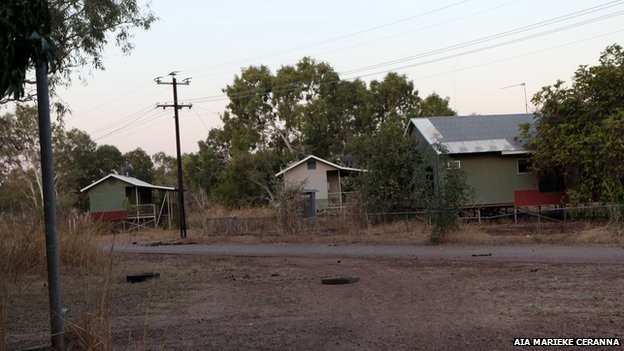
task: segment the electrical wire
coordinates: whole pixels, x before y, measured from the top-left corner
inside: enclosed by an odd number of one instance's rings
[[[457,44],[434,50],[389,61],[351,70],[343,72],[341,74],[350,74],[369,70],[416,59],[467,47],[488,42],[524,32],[564,21],[610,8],[622,4],[623,0],[620,0],[609,3],[600,5],[590,8],[554,18],[510,30],[481,38]],[[582,21],[578,26],[586,24]]]
[[[568,14],[481,38],[426,52],[339,73],[343,75],[355,74],[431,56],[442,54],[460,49],[478,45],[575,18],[611,8],[621,4],[623,0],[613,1]],[[600,21],[622,15],[624,11],[619,11],[608,14],[522,37],[513,39],[507,41],[452,54],[428,60],[365,74],[360,74],[355,77],[346,79],[354,80],[391,71],[403,70],[412,67],[429,64],[457,57],[484,51],[510,44],[533,39]],[[95,140],[100,140],[123,131],[141,126],[152,121],[149,111],[141,110],[97,130],[96,133],[104,133]],[[223,94],[181,100],[191,102],[212,113],[219,114],[196,104],[198,103],[251,97],[265,94],[267,92],[254,89],[229,95]],[[554,47],[489,62],[460,69],[461,70],[477,67],[539,52],[579,42],[575,42],[559,45]],[[277,93],[295,88],[299,84],[294,83],[272,87],[271,93]],[[323,41],[328,42],[360,34],[356,32],[351,34]],[[371,28],[365,31],[371,31],[400,22],[396,21],[388,24]],[[207,130],[208,128],[197,112],[194,112]],[[399,21],[407,21],[408,17]],[[457,5],[467,1],[463,1],[455,4]]]
[[[345,75],[368,71],[373,69],[407,61],[455,50],[472,45],[476,45],[507,36],[511,33],[516,34],[538,28],[547,24],[551,24],[559,22],[585,14],[591,13],[621,4],[621,0],[593,7],[580,11],[575,12],[531,25],[521,27],[508,31],[477,39],[447,47],[390,61],[353,70],[339,73]],[[434,59],[394,68],[358,76],[358,78],[370,76],[395,70],[399,70],[432,63],[491,49],[497,47],[528,40],[593,23],[614,17],[622,15],[623,11],[616,12],[557,28],[496,44],[446,56]],[[245,98],[262,95],[266,93],[265,91],[258,92],[254,89],[237,93],[230,96],[223,94],[188,99],[185,101],[202,102],[220,101],[230,99]],[[272,87],[272,92],[278,92],[287,91],[295,87],[294,83],[276,87]]]
[[[476,11],[469,14],[453,18],[453,19],[435,23],[431,25],[421,27],[411,30],[373,40],[367,41],[353,45],[335,49],[318,52],[314,54],[308,55],[313,57],[321,55],[349,50],[367,45],[385,41],[410,34],[437,27],[451,23],[485,13],[495,10],[520,2],[527,1],[525,0],[516,0],[503,4],[488,8],[484,10]],[[194,79],[199,79],[217,76],[225,74],[231,74],[236,73],[231,70],[226,70],[198,76],[194,75]],[[274,67],[284,65],[284,62],[274,62],[265,66]],[[280,55],[278,54],[272,54],[265,57],[270,57]],[[243,60],[238,63],[243,63],[248,61]]]
[[[264,58],[278,56],[283,54],[310,48],[352,37],[367,33],[391,26],[408,21],[446,10],[463,4],[473,0],[463,0],[454,3],[421,13],[407,17],[394,21],[376,26],[351,33],[323,40],[318,42],[280,51],[267,55],[257,56],[215,65],[201,67],[183,71],[186,73],[202,72],[203,71],[228,67],[239,64]]]

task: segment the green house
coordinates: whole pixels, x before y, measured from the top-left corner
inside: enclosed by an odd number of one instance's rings
[[[170,224],[171,214],[173,209],[170,199],[170,193],[177,190],[172,187],[156,186],[133,177],[116,174],[110,174],[80,190],[88,193],[90,208],[90,213],[92,220],[122,221],[133,225],[144,226],[149,225],[154,227],[164,222],[165,217]]]
[[[473,207],[503,207],[560,204],[565,196],[560,192],[539,192],[540,180],[532,170],[530,164],[530,151],[525,149],[517,137],[519,133],[519,125],[533,123],[534,114],[507,114],[505,115],[488,115],[441,117],[414,118],[410,120],[407,131],[410,136],[417,138],[420,146],[424,148],[433,148],[440,155],[439,149],[433,145],[439,144],[446,150],[452,161],[449,167],[457,167],[466,171],[468,184],[474,191]]]

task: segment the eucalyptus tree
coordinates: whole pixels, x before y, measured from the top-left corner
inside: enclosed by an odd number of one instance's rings
[[[574,202],[581,203],[597,201],[621,204],[624,200],[624,144],[621,139],[624,134],[624,49],[618,45],[612,45],[603,50],[597,66],[580,66],[574,74],[571,85],[567,86],[560,80],[553,85],[544,87],[534,96],[533,101],[538,108],[533,126],[524,125],[524,137],[529,148],[533,151],[532,156],[533,167],[541,176],[561,177],[567,191]]]
[[[50,81],[52,93],[57,85],[70,85],[72,73],[76,73],[80,67],[89,67],[95,69],[104,69],[103,56],[104,50],[111,42],[128,55],[134,47],[132,40],[134,29],[148,30],[156,18],[147,4],[141,5],[139,0],[95,0],[91,1],[73,0],[37,0],[37,2],[46,2],[49,13],[47,25],[49,36],[43,39],[41,48],[54,49],[40,51],[37,55],[48,60],[52,75]],[[0,74],[0,83],[8,82],[19,73],[22,77],[25,85],[10,83],[9,94],[0,96],[0,105],[13,101],[34,101],[36,94],[33,80],[26,78],[26,73],[32,69],[22,49],[4,53],[2,67],[7,69]],[[0,46],[5,50],[4,40],[9,40],[8,33],[21,33],[30,20],[26,17],[29,12],[23,9],[29,1],[23,0],[2,1],[0,12],[13,13],[17,16],[10,22],[1,22]],[[11,54],[20,61],[13,64],[6,60]],[[66,107],[57,103],[57,109],[62,112]]]

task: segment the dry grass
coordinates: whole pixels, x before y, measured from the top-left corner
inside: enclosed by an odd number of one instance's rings
[[[418,219],[397,217],[393,218],[369,217],[353,212],[341,212],[318,217],[314,219],[306,219],[296,216],[284,218],[276,209],[254,209],[230,211],[220,208],[215,208],[195,215],[194,226],[189,228],[188,239],[181,240],[176,231],[151,230],[131,233],[121,235],[120,241],[124,243],[220,243],[224,242],[243,243],[333,243],[428,244],[432,228],[429,224]],[[496,222],[476,222],[462,223],[458,229],[447,234],[443,243],[458,244],[504,245],[527,244],[611,245],[624,245],[624,237],[618,227],[607,223],[582,221],[552,222],[525,220],[515,224],[512,220],[500,220]],[[202,215],[208,216],[202,222],[196,219]]]
[[[66,291],[68,282],[73,282],[75,277],[79,285],[70,289],[72,293],[84,294],[81,302],[71,299],[78,308],[66,320],[66,340],[67,350],[91,350],[104,351],[113,350],[110,338],[110,319],[111,281],[114,263],[111,256],[101,250],[102,237],[109,241],[113,238],[106,234],[106,228],[86,220],[79,220],[70,227],[61,225],[58,229],[59,251],[61,270],[63,276],[62,287]],[[24,314],[34,312],[30,310],[17,310],[13,305],[19,301],[26,301],[25,305],[39,311],[47,311],[47,290],[45,281],[46,263],[46,250],[44,228],[42,221],[33,218],[4,217],[0,219],[0,351],[6,351],[9,334],[9,325],[20,330]],[[41,329],[45,330],[47,326],[44,320],[40,320]],[[137,350],[147,349],[137,344],[131,347]],[[93,285],[101,288],[90,289]],[[90,302],[97,296],[95,303]],[[58,221],[63,224],[69,222]],[[73,277],[68,280],[67,275]]]
[[[514,223],[510,221],[501,223],[465,224],[461,225],[459,230],[449,233],[445,239],[445,243],[465,244],[501,245],[526,244],[553,244],[576,245],[624,245],[624,236],[619,232],[617,227],[607,223],[579,222],[566,222],[544,223],[530,222]]]
[[[417,219],[404,219],[384,220],[380,218],[364,218],[354,213],[330,216],[321,216],[313,220],[292,217],[285,221],[276,210],[268,209],[255,209],[228,211],[222,208],[212,208],[190,216],[188,239],[180,240],[177,229],[169,231],[158,229],[114,235],[106,233],[106,228],[81,220],[73,228],[59,227],[62,271],[77,283],[71,290],[87,286],[100,286],[83,292],[83,302],[66,322],[70,350],[112,350],[110,324],[111,298],[112,277],[119,275],[125,268],[116,266],[110,257],[100,249],[102,242],[139,243],[189,243],[241,242],[248,243],[337,243],[428,244],[431,226]],[[8,325],[16,316],[8,302],[20,295],[21,300],[32,301],[28,292],[36,285],[40,291],[45,275],[45,244],[43,222],[26,218],[0,218],[0,351],[6,350]],[[540,223],[528,221],[517,224],[510,221],[495,223],[468,223],[446,236],[445,243],[498,245],[513,244],[545,244],[624,245],[624,237],[618,227],[603,223],[575,222]],[[134,341],[129,339],[127,349],[145,350],[147,342],[145,334]],[[44,301],[37,306],[47,310]],[[140,299],[145,299],[145,295],[135,294]],[[218,216],[221,220],[207,220]],[[177,270],[169,273],[174,276]]]

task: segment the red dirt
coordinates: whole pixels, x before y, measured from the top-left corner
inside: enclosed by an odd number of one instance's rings
[[[119,273],[113,288],[112,311],[113,341],[119,348],[128,349],[144,333],[145,307],[137,307],[138,301],[148,301],[150,306],[147,318],[147,347],[152,350],[162,346],[167,350],[509,350],[530,349],[513,346],[514,338],[544,337],[549,338],[616,337],[623,342],[624,278],[622,264],[531,263],[424,261],[416,259],[295,258],[291,257],[219,258],[202,256],[118,254],[119,260],[127,267]],[[123,281],[124,273],[158,269],[162,278],[148,283],[128,284]],[[42,337],[40,332],[23,330],[21,335],[9,335],[9,350],[28,346]],[[361,278],[357,283],[340,285],[323,285],[320,278],[332,275],[352,275]]]

